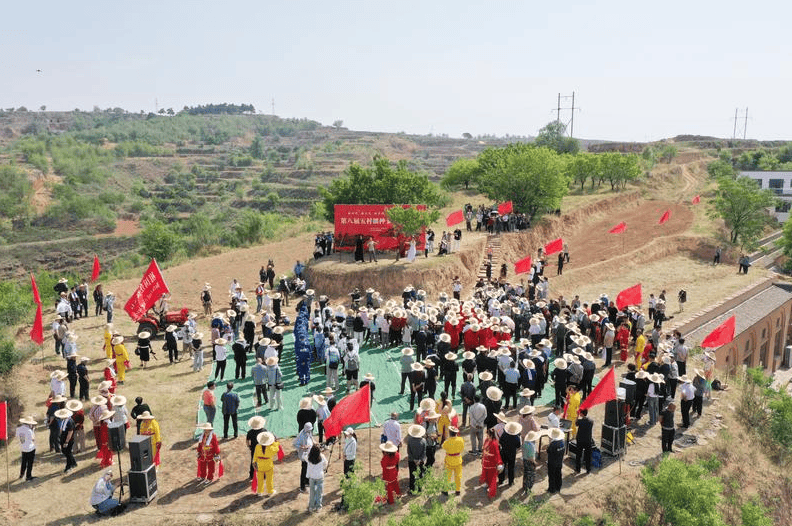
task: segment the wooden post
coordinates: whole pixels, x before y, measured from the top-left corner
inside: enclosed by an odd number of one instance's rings
[[[6,429],[2,431],[4,431],[6,435],[5,445],[6,455],[7,479],[7,506],[10,511],[10,472],[9,449],[10,437],[8,433],[8,423],[9,425],[8,417],[9,413],[8,408],[9,404],[7,398],[4,403],[5,419],[5,425]]]
[[[369,423],[369,446],[368,450],[369,470],[369,476],[372,476],[372,467],[371,452],[373,448],[372,435],[372,429],[370,421]]]

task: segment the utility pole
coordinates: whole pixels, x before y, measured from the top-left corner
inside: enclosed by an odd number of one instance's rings
[[[734,122],[734,126],[732,140],[736,139],[736,133],[738,114],[738,108],[736,108],[735,111]]]
[[[557,112],[557,122],[560,122],[561,102],[561,94],[559,91],[558,95]]]
[[[573,137],[574,123],[575,100],[575,94],[576,93],[572,92],[572,100],[571,111],[570,132],[570,137]]]
[[[743,137],[744,141],[746,139],[747,131],[747,123],[748,113],[748,109],[746,106],[745,112],[744,129],[744,133]]]
[[[738,119],[740,118],[739,113],[739,107],[735,111],[734,123],[733,132],[733,139],[737,139],[737,127]],[[744,141],[747,137],[747,130],[748,110],[747,106],[742,117],[743,117],[744,121],[743,137]]]
[[[574,112],[577,108],[578,112],[581,109],[575,107],[575,94],[573,91],[571,96],[562,96],[561,93],[558,93],[558,99],[556,111],[557,111],[557,121],[555,122],[561,123],[560,116],[562,110],[571,110],[571,119],[569,122],[570,133],[569,137],[573,137],[574,125]],[[571,107],[562,107],[561,102],[562,99],[571,99]]]
[[[274,98],[273,96],[271,103],[272,112],[272,116],[275,116],[275,105]]]

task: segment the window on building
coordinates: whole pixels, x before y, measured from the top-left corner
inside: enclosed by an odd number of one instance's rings
[[[783,193],[784,183],[784,179],[769,179],[768,188],[772,190],[779,195]]]
[[[756,181],[759,188],[762,188],[762,179],[757,178],[753,179]]]
[[[767,368],[769,364],[768,357],[768,345],[765,341],[760,347],[759,356],[760,354],[760,362],[762,367]]]
[[[781,200],[775,208],[775,212],[781,213],[785,213],[790,211],[790,207],[792,204],[792,202],[784,200]]]
[[[761,339],[764,340],[766,336],[766,328],[763,328],[761,334]]]

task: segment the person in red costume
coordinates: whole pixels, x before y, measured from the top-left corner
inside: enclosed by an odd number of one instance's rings
[[[627,360],[629,340],[630,334],[630,330],[627,324],[621,324],[617,332],[615,340],[620,350],[620,360],[625,363]]]
[[[381,462],[383,480],[386,486],[388,504],[394,504],[396,495],[401,495],[398,479],[398,466],[400,458],[397,446],[389,441],[379,446],[383,452],[383,456]]]
[[[488,496],[491,500],[496,496],[498,481],[498,469],[502,464],[499,443],[496,435],[495,428],[490,428],[487,432],[487,437],[484,442],[482,457],[482,472],[480,476],[479,483],[488,485]]]
[[[104,377],[106,382],[110,382],[111,386],[108,388],[110,394],[115,394],[117,384],[116,375],[114,368],[115,363],[115,359],[109,359],[106,366],[104,370]]]
[[[197,452],[197,480],[202,482],[205,480],[211,483],[214,479],[215,466],[215,462],[220,461],[220,450],[216,434],[213,431],[213,426],[209,423],[204,423],[197,426],[204,431],[198,441]],[[223,467],[221,461],[218,472],[218,478],[222,477],[223,473]]]
[[[98,429],[99,431],[99,436],[97,439],[97,443],[99,447],[96,457],[100,459],[100,466],[103,468],[113,465],[113,453],[110,448],[108,425],[109,422],[115,414],[115,411],[103,409],[100,418],[101,423]]]

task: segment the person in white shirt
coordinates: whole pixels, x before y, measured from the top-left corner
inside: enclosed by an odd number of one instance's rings
[[[24,476],[26,481],[30,481],[36,478],[32,474],[32,470],[35,457],[36,448],[35,437],[35,427],[38,423],[31,417],[24,417],[19,420],[19,425],[16,431],[16,436],[20,442],[20,448],[22,455],[20,470],[20,479]]]
[[[560,428],[560,419],[559,417],[563,409],[561,406],[554,406],[552,411],[548,414],[547,418],[548,424],[548,428],[552,429],[553,428]]]
[[[388,420],[385,421],[382,428],[382,432],[385,436],[387,440],[391,442],[400,448],[402,440],[401,428],[398,419],[398,412],[392,412]]]
[[[483,448],[483,435],[487,411],[485,406],[481,403],[479,394],[474,397],[474,402],[469,409],[471,433],[471,451],[473,454],[480,455]]]
[[[115,515],[120,512],[126,507],[113,497],[113,493],[115,488],[111,482],[113,474],[112,470],[107,470],[101,478],[97,482],[93,488],[90,499],[91,506],[96,510],[98,515]]]
[[[321,454],[320,445],[314,444],[308,453],[306,475],[309,481],[309,497],[308,512],[317,512],[322,508],[323,486],[325,472],[328,462],[325,456]]]
[[[350,426],[344,431],[345,439],[343,452],[344,460],[344,475],[354,471],[354,465],[356,457],[357,447],[357,438],[354,431]]]

